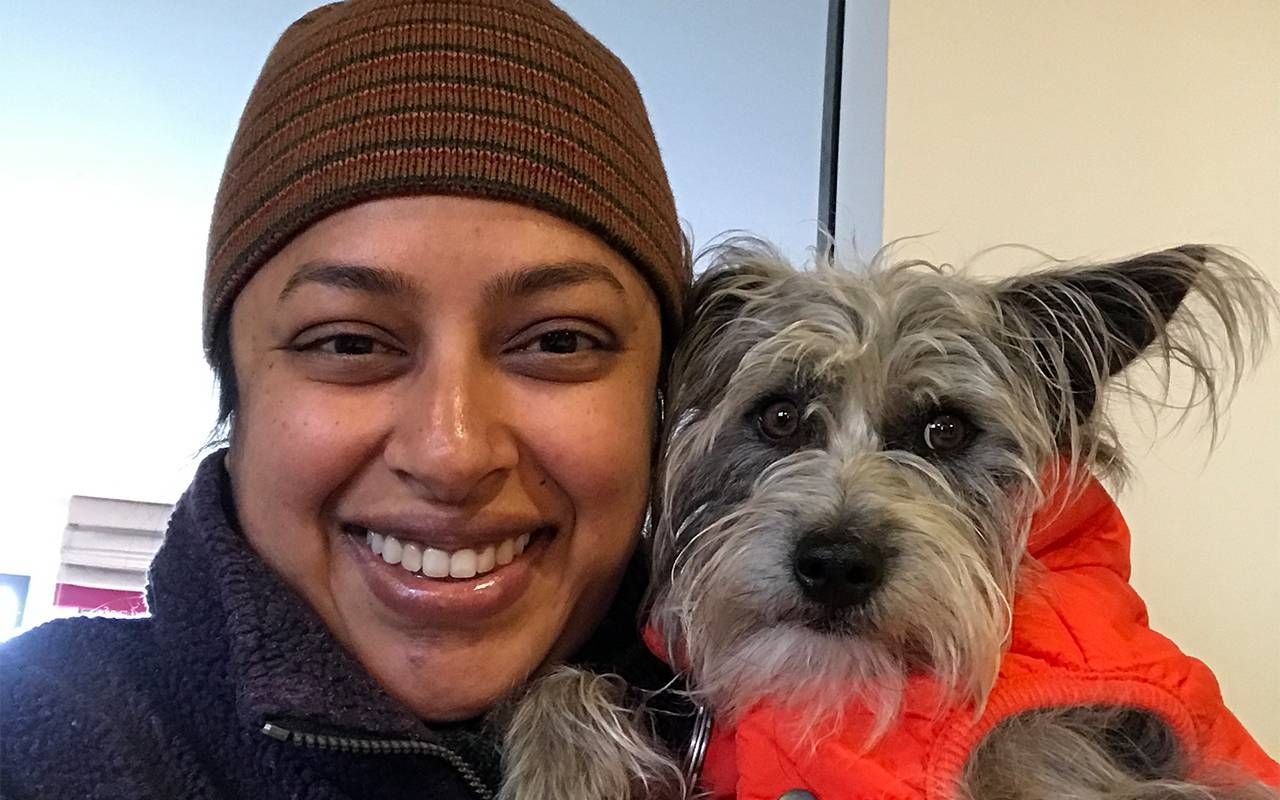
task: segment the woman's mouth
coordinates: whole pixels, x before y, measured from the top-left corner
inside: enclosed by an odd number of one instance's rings
[[[482,624],[519,600],[534,580],[547,549],[557,537],[556,529],[550,526],[540,527],[497,541],[449,550],[418,540],[381,533],[374,529],[346,523],[343,527],[344,550],[350,554],[369,588],[381,603],[402,617],[423,625],[467,625]]]
[[[408,572],[435,579],[469,579],[486,574],[499,567],[508,565],[524,553],[533,534],[525,533],[505,539],[497,544],[490,544],[481,548],[463,548],[453,551],[431,547],[415,541],[403,541],[391,535],[385,535],[372,530],[366,530],[366,542],[374,554],[381,556],[386,563],[400,566]]]

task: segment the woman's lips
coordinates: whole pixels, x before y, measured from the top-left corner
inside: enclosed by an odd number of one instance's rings
[[[510,564],[523,553],[531,538],[530,532],[512,536],[498,543],[475,548],[462,548],[452,551],[428,546],[418,541],[401,539],[372,530],[367,530],[366,537],[371,550],[389,564],[398,564],[411,573],[420,573],[429,578],[450,578],[465,579],[488,573],[499,567]]]
[[[523,595],[533,578],[535,565],[553,537],[550,529],[541,529],[537,533],[520,535],[509,542],[511,559],[505,564],[497,564],[501,543],[477,550],[465,548],[451,553],[387,537],[378,542],[369,531],[352,531],[340,537],[343,552],[354,561],[374,597],[391,611],[408,621],[426,626],[453,625],[462,627],[479,624],[510,607]],[[415,545],[420,561],[418,570],[411,571],[402,564],[405,544]],[[424,568],[438,574],[446,558],[450,577],[429,577],[423,574]],[[432,561],[429,565],[420,563],[424,554]],[[486,561],[493,557],[492,566]],[[411,549],[410,566],[414,556]],[[522,538],[525,546],[519,547]]]

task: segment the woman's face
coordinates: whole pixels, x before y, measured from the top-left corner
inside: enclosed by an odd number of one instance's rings
[[[461,719],[480,713],[549,659],[564,657],[582,643],[609,604],[635,543],[646,500],[661,336],[655,296],[625,259],[588,232],[543,212],[496,201],[435,196],[372,201],[327,217],[296,238],[254,276],[233,305],[230,334],[240,400],[228,463],[241,524],[253,548],[314,608],[337,637],[388,691],[427,720]]]

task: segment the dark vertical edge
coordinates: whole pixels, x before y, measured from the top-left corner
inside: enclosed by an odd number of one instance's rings
[[[834,245],[836,230],[836,204],[839,143],[845,26],[846,0],[828,0],[828,11],[819,175],[819,228],[816,239],[819,254],[823,254]]]
[[[875,257],[884,239],[887,110],[890,0],[849,0],[844,32],[839,136],[839,159],[836,172],[838,204],[835,215],[840,232],[838,249],[854,248],[854,253],[842,252],[841,261],[846,264],[866,263]]]

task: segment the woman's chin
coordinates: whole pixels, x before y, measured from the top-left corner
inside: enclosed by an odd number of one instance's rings
[[[446,723],[472,719],[484,715],[503,702],[512,691],[511,687],[523,684],[527,672],[523,670],[508,675],[488,675],[482,680],[477,680],[474,670],[469,676],[442,674],[438,680],[431,680],[429,690],[425,692],[422,682],[412,686],[408,692],[402,693],[392,690],[392,694],[405,705],[419,718],[427,722]]]
[[[537,625],[526,621],[524,631],[437,632],[427,638],[405,637],[402,632],[385,630],[376,635],[377,630],[370,625],[348,645],[373,678],[389,694],[420,718],[430,722],[453,722],[481,716],[506,699],[516,687],[521,687],[555,648],[554,631],[548,631],[546,636],[529,636]]]

